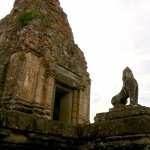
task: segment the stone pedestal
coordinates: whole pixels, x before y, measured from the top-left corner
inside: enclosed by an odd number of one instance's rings
[[[95,127],[96,132],[95,136],[97,137],[96,140],[97,142],[102,143],[96,146],[100,148],[102,147],[106,147],[103,149],[113,149],[111,150],[118,149],[131,149],[144,150],[148,148],[150,144],[150,108],[138,105],[134,106],[132,106],[128,105],[128,106],[110,109],[111,110],[107,113],[100,113],[96,115],[95,120]]]
[[[123,119],[135,117],[146,117],[144,116],[150,117],[150,108],[148,107],[143,106],[139,105],[132,106],[130,105],[125,105],[127,106],[123,106],[118,108],[112,108],[108,111],[110,112],[105,113],[101,113],[97,114],[96,115],[95,119],[94,117],[95,123],[98,123],[102,121],[107,121],[119,119]]]
[[[139,106],[127,106],[120,108],[115,109],[111,109],[108,113],[101,113],[97,114],[95,118],[95,122],[96,126],[99,126],[99,131],[100,129],[103,130],[99,133],[108,137],[117,136],[127,135],[140,134],[145,134],[150,133],[150,108],[138,105]]]

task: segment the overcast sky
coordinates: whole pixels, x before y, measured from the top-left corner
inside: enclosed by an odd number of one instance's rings
[[[90,73],[92,81],[91,100],[91,121],[97,112],[102,112],[107,111],[111,107],[111,97],[119,92],[122,86],[122,71],[127,65],[131,68],[139,84],[139,103],[143,105],[150,106],[150,0],[60,0],[61,5],[68,16],[68,19],[73,31],[75,40],[76,42],[85,54],[86,59],[88,63],[88,70]],[[13,5],[14,0],[0,0],[0,18],[4,17],[5,15],[9,13]]]

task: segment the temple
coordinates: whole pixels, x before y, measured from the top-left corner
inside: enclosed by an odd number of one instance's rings
[[[14,7],[10,14],[0,22],[0,61],[1,59],[0,78],[1,88],[0,92],[1,98],[0,107],[9,110],[14,110],[36,115],[40,117],[49,119],[50,120],[57,120],[74,125],[88,123],[89,121],[90,85],[90,81],[89,76],[86,70],[87,68],[83,53],[74,42],[73,36],[65,15],[59,5],[59,1],[43,0],[22,0],[20,1],[16,0]]]
[[[141,150],[148,150],[150,146],[150,108],[142,106],[138,104],[138,95],[137,83],[133,76],[127,80],[122,81],[128,84],[123,84],[123,90],[112,98],[112,104],[115,106],[109,112],[96,114],[95,122],[91,124],[89,120],[90,108],[90,88],[91,82],[87,68],[87,64],[82,50],[75,44],[72,32],[68,22],[67,17],[60,5],[59,0],[16,0],[13,8],[9,15],[0,21],[0,149],[7,150],[27,150],[31,149],[42,150],[104,150],[128,150],[132,149]],[[127,68],[125,72],[125,77],[129,77],[133,73]],[[127,98],[130,98],[131,105],[126,105]],[[134,86],[130,86],[130,83],[134,83]]]

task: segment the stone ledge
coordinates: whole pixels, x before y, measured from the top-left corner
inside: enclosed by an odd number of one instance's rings
[[[65,138],[60,136],[50,135],[46,135],[34,133],[27,133],[19,131],[15,131],[10,129],[0,129],[0,149],[7,150],[21,150],[19,149],[25,150],[29,150],[33,148],[39,150],[46,150],[50,149],[57,150],[63,149],[64,150],[77,150],[77,148],[76,139],[72,138]]]
[[[101,113],[96,115],[95,120],[95,122],[96,123],[85,126],[81,129],[80,130],[80,137],[84,139],[95,139],[99,138],[104,139],[111,137],[115,137],[132,135],[132,136],[136,135],[143,134],[145,135],[150,134],[150,108],[142,106],[133,107],[129,106],[127,106],[127,107],[121,110],[114,110],[107,113]]]
[[[50,120],[38,117],[31,114],[27,114],[22,112],[6,110],[4,109],[5,110],[0,110],[0,149],[7,150],[9,149],[14,150],[21,150],[19,149],[28,150],[33,148],[40,150],[44,150],[42,149],[48,150],[49,148],[55,150],[63,149],[64,150],[68,150],[72,149],[73,150],[77,150],[77,144],[76,144],[78,140],[77,127],[74,127],[68,124],[66,124],[56,121],[50,121]]]
[[[0,110],[0,128],[11,129],[20,131],[30,133],[35,133],[39,134],[52,135],[61,137],[72,138],[76,138],[77,136],[77,131],[76,127],[70,126],[72,125],[61,123],[63,122],[55,121],[50,121],[50,120],[38,117],[31,114],[28,114],[16,111],[4,110]]]
[[[102,113],[96,114],[96,115],[95,119],[94,117],[95,123],[107,120],[110,120],[123,118],[127,118],[135,116],[142,116],[140,115],[150,116],[150,108],[148,107],[143,106],[139,105],[134,106],[128,105],[127,106],[116,108],[114,108],[110,109],[110,111],[106,113]]]
[[[11,97],[7,96],[9,97],[1,97],[0,100],[0,110],[2,109],[9,110],[13,110],[25,113],[37,115],[36,116],[42,117],[46,119],[50,119],[50,108],[47,104],[47,106],[42,106],[39,104],[35,103],[31,103],[26,100],[25,100],[22,98],[14,96],[16,97]]]

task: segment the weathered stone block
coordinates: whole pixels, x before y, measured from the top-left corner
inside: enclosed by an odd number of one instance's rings
[[[80,138],[83,140],[81,144],[83,148],[83,150],[90,150],[90,148],[84,148],[88,146],[85,144],[89,141],[92,143],[93,147],[91,150],[103,149],[104,150],[117,150],[122,149],[126,150],[131,149],[143,150],[148,148],[150,144],[150,125],[149,127],[150,120],[150,108],[137,105],[139,106],[128,106],[120,108],[116,108],[112,109],[107,113],[101,113],[96,115],[94,124],[86,126],[80,128],[79,133]]]

